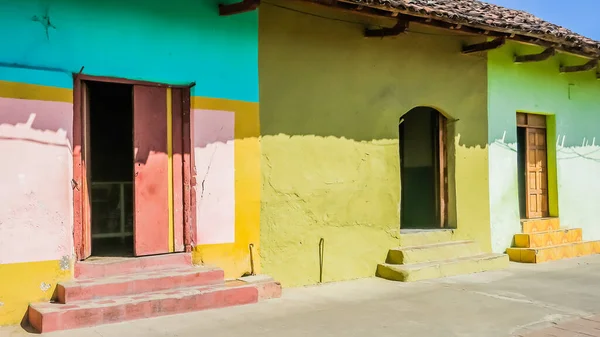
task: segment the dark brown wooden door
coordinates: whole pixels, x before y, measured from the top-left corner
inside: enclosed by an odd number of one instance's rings
[[[526,209],[528,218],[535,218],[546,217],[549,215],[548,210],[548,182],[547,159],[546,130],[543,128],[526,128],[526,167],[525,171],[526,177]]]
[[[438,149],[437,153],[439,157],[437,162],[438,164],[438,176],[439,208],[439,223],[442,228],[447,226],[448,222],[448,209],[447,205],[448,197],[447,170],[447,159],[446,136],[446,128],[447,124],[446,119],[441,113],[437,113],[438,125]]]
[[[167,138],[168,134],[167,87],[135,85],[133,92],[133,104],[134,128],[133,132],[134,154],[134,252],[136,256],[140,256],[167,253],[172,251],[172,224],[169,189],[169,155]]]

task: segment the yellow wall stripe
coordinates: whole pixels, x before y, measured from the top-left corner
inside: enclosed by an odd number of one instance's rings
[[[223,244],[199,245],[195,247],[193,257],[194,264],[207,263],[224,269],[226,278],[237,278],[251,270],[249,244],[253,244],[255,249],[253,257],[256,274],[261,272],[260,250],[260,207],[261,179],[261,159],[259,103],[201,97],[196,96],[191,98],[191,108],[195,110],[206,110],[227,111],[235,113],[235,135],[234,148],[235,182],[235,242]]]
[[[0,97],[21,99],[36,100],[73,103],[73,91],[69,89],[38,85],[14,82],[0,81]]]
[[[259,113],[259,103],[234,100],[220,99],[196,96],[191,98],[191,109],[197,109],[214,110],[235,112],[235,137],[236,139],[260,136]]]
[[[166,98],[167,110],[167,143],[168,165],[168,199],[169,221],[169,252],[175,252],[174,235],[174,199],[173,176],[173,149],[172,110],[172,88],[167,88]]]

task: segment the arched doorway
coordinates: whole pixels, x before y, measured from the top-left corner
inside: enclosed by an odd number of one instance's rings
[[[446,119],[438,110],[428,107],[416,107],[407,112],[400,120],[399,126],[401,193],[401,229],[417,229],[442,228],[448,226],[448,195],[446,129]]]

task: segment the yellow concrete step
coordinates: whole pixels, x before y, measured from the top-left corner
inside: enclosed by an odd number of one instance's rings
[[[533,219],[521,220],[522,228],[522,233],[528,233],[545,232],[560,229],[560,222],[558,218],[543,218],[539,219]]]
[[[507,254],[482,254],[474,256],[451,259],[441,261],[407,265],[379,264],[377,268],[377,276],[385,279],[404,282],[409,282],[466,274],[503,269],[508,267],[509,261]]]
[[[411,246],[416,246],[432,244],[453,241],[454,237],[455,231],[451,229],[418,230],[405,230],[401,229],[400,234],[400,247]]]
[[[582,228],[575,228],[573,229],[562,229],[550,231],[525,234],[517,234],[514,236],[515,248],[538,248],[578,242],[582,241]]]
[[[590,241],[586,242],[578,242],[539,248],[508,248],[507,251],[511,261],[527,263],[539,263],[583,256],[595,254],[600,254],[600,241]]]
[[[448,259],[448,257],[457,258],[472,256],[480,253],[479,247],[477,243],[473,241],[452,241],[448,242],[438,243],[425,245],[405,247],[401,247],[390,249],[387,256],[386,263],[393,264],[400,264],[421,263],[439,261]]]

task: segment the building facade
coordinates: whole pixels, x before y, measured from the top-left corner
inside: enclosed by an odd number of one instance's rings
[[[4,46],[0,60],[0,150],[4,158],[0,176],[0,280],[0,324],[15,324],[23,319],[29,303],[51,300],[57,282],[73,279],[73,263],[93,253],[90,246],[111,246],[101,241],[131,230],[131,209],[125,217],[125,231],[121,230],[118,216],[110,222],[99,219],[107,228],[84,228],[81,195],[88,186],[92,191],[91,209],[102,203],[102,190],[90,185],[116,180],[132,183],[134,164],[139,167],[141,152],[133,161],[133,141],[137,151],[146,147],[146,175],[161,177],[159,181],[144,183],[146,191],[135,191],[139,201],[147,193],[142,217],[148,222],[159,216],[153,228],[137,227],[138,243],[153,242],[149,250],[139,247],[138,255],[184,250],[181,225],[173,230],[163,226],[183,221],[181,207],[169,208],[183,189],[168,170],[167,160],[175,172],[182,153],[176,142],[167,142],[166,123],[177,122],[176,104],[167,122],[167,91],[171,91],[170,102],[177,102],[178,90],[190,95],[191,126],[193,152],[198,193],[194,211],[197,215],[189,244],[195,261],[219,265],[230,278],[251,272],[249,244],[259,249],[260,178],[258,100],[258,12],[223,17],[219,15],[218,1],[137,1],[131,2],[58,0],[54,1],[4,1],[0,2],[3,31],[12,31],[0,38]],[[92,162],[99,163],[99,172],[91,172],[91,184],[86,186],[79,167],[74,167],[74,161],[81,158],[85,144],[85,125],[73,103],[86,105],[74,91],[74,85],[81,82],[89,84],[92,146],[105,152],[99,156],[91,149]],[[158,120],[135,115],[138,131],[132,130],[131,105],[149,108],[158,103]],[[100,86],[114,79],[132,80],[128,88]],[[131,251],[132,235],[115,238],[126,241]],[[131,101],[131,93],[139,89],[147,91],[136,96]],[[113,122],[101,117],[112,113]],[[96,137],[108,134],[109,142]],[[114,211],[114,206],[96,213]],[[261,267],[256,255],[256,270]],[[168,179],[176,185],[168,188]],[[168,219],[168,214],[175,214],[175,219]],[[122,133],[124,123],[130,126]]]
[[[519,208],[519,180],[519,165],[517,151],[517,127],[516,112],[545,116],[547,133],[548,197],[548,217],[559,217],[562,224],[583,229],[584,239],[591,240],[600,240],[600,228],[594,221],[594,201],[600,192],[600,167],[596,141],[600,138],[599,118],[600,101],[597,97],[600,84],[596,79],[596,72],[559,73],[561,65],[582,64],[586,61],[572,55],[560,54],[545,61],[526,64],[516,64],[513,60],[514,54],[534,54],[542,52],[543,48],[512,43],[488,54],[488,107],[489,129],[490,201],[492,244],[494,251],[500,252],[511,245],[512,234],[520,232],[519,219],[526,217]]]
[[[448,228],[456,228],[456,238],[477,240],[485,251],[491,251],[488,181],[487,128],[487,61],[485,57],[471,57],[460,54],[462,43],[484,41],[479,37],[451,36],[444,30],[420,27],[413,33],[387,38],[364,38],[363,31],[366,24],[393,26],[393,20],[366,19],[360,15],[306,5],[294,7],[295,11],[274,6],[262,5],[259,18],[259,75],[260,79],[262,176],[261,249],[264,271],[287,285],[304,285],[318,283],[320,275],[319,242],[324,239],[323,281],[337,281],[374,275],[377,264],[383,262],[389,249],[398,245],[401,225],[401,186],[408,185],[407,208],[417,212],[416,219],[428,217],[436,211],[430,202],[434,195],[419,196],[434,180],[432,136],[427,132],[411,125],[419,125],[419,120],[408,120],[409,111],[426,114],[428,109],[435,109],[448,120],[446,140],[448,151]],[[405,154],[407,165],[401,165],[399,146],[399,127],[403,123],[407,129],[417,129]],[[432,218],[422,223],[413,220],[414,228],[441,228]],[[401,167],[412,178],[401,179]]]
[[[599,252],[600,228],[595,224],[594,201],[600,193],[599,129],[600,85],[592,68],[579,68],[595,49],[586,46],[580,54],[524,43],[508,33],[502,41],[484,32],[461,29],[462,24],[423,18],[397,22],[419,11],[372,4],[340,7],[304,2],[273,1],[235,15],[219,15],[219,1],[102,1],[46,0],[0,1],[0,25],[14,33],[0,36],[3,51],[0,55],[0,152],[5,159],[0,171],[0,325],[20,323],[32,302],[47,302],[56,296],[56,284],[78,278],[76,264],[104,259],[190,253],[194,263],[222,268],[226,279],[265,273],[289,287],[375,276],[411,280],[506,267],[506,249],[516,244],[515,234],[528,236],[523,219],[547,219],[583,229],[571,240],[555,226],[549,242],[569,246],[547,254],[559,258]],[[412,257],[411,264],[442,269],[441,264],[472,263],[449,272],[419,274],[412,278],[389,266],[390,274],[379,269],[409,247],[433,244],[437,247],[426,257]],[[515,55],[538,55],[535,62],[515,62]],[[516,246],[511,259],[531,247]],[[575,247],[591,240],[580,254]]]

